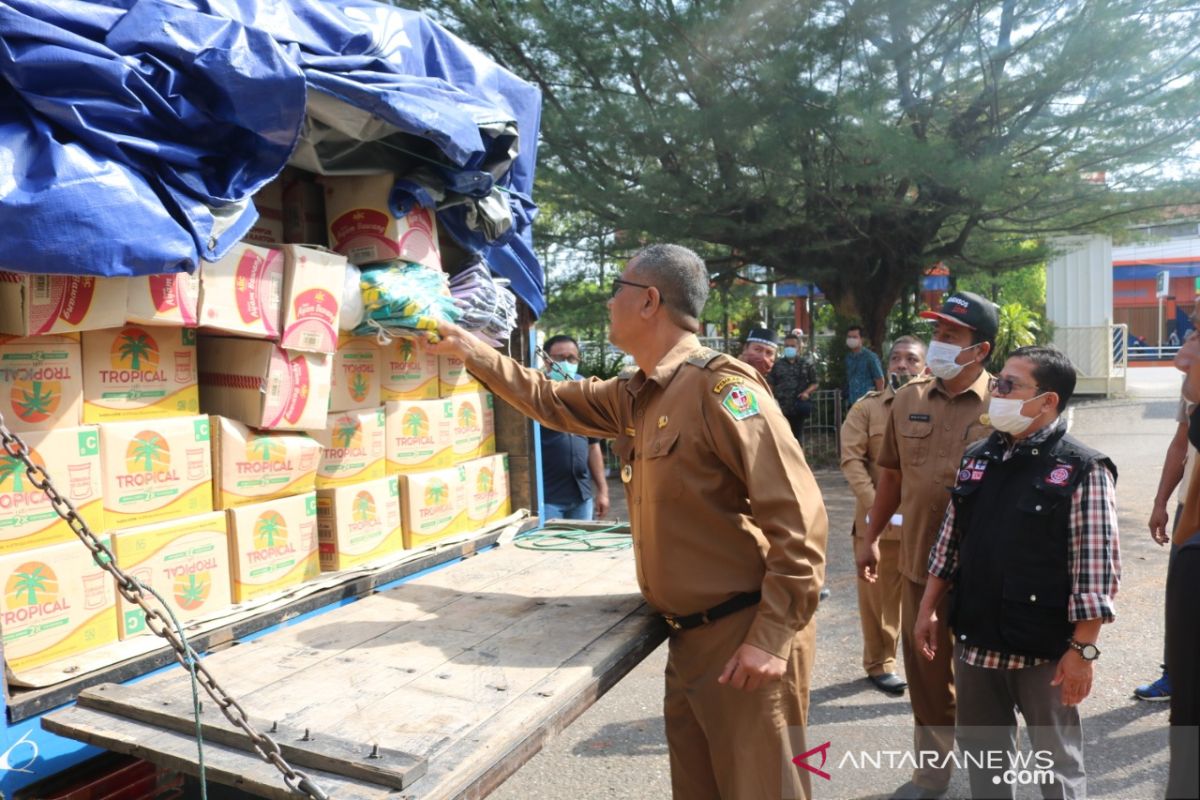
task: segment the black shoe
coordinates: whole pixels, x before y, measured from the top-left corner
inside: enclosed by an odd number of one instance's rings
[[[895,673],[884,673],[879,675],[869,675],[868,677],[875,687],[884,692],[896,696],[903,695],[908,684]]]
[[[831,593],[827,587],[822,587],[819,593],[819,602],[823,602],[829,598]]]
[[[891,796],[891,800],[938,800],[946,796],[947,789],[936,790],[922,787],[910,781],[897,789]]]

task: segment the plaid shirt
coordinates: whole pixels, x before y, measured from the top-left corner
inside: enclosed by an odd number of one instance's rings
[[[1071,622],[1099,618],[1109,623],[1115,619],[1113,598],[1118,590],[1120,571],[1118,528],[1113,477],[1107,468],[1094,468],[1089,471],[1071,496],[1068,548],[1072,589],[1068,605],[1068,617]],[[957,571],[960,537],[955,525],[955,509],[952,501],[948,507],[936,541],[930,553],[929,574],[952,582]],[[962,660],[974,666],[990,668],[1013,669],[1039,665],[1050,660],[971,647],[963,647]],[[1010,442],[1001,460],[1007,462],[1019,449],[1039,444],[1065,426],[1065,421],[1061,417],[1029,438]]]

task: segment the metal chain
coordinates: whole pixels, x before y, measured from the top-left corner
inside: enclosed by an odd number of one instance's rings
[[[264,760],[272,764],[282,773],[284,782],[293,792],[301,793],[314,800],[328,800],[328,796],[306,773],[291,766],[283,757],[279,746],[273,739],[257,730],[250,722],[244,708],[220,686],[193,649],[184,643],[165,615],[149,605],[139,584],[117,566],[112,552],[90,529],[70,501],[57,491],[46,471],[32,460],[27,444],[7,427],[0,413],[0,443],[3,447],[3,453],[23,462],[28,480],[46,495],[59,517],[64,520],[92,554],[94,561],[115,578],[117,589],[126,600],[139,606],[145,615],[147,627],[170,644],[179,663],[188,669],[190,658],[195,670],[196,679],[229,720],[247,735],[255,752]]]

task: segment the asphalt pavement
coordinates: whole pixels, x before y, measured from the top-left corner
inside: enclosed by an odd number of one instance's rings
[[[1071,431],[1088,444],[1107,453],[1119,467],[1118,503],[1123,574],[1117,605],[1118,620],[1103,630],[1093,692],[1082,706],[1090,797],[1126,800],[1161,798],[1165,787],[1167,704],[1133,700],[1132,688],[1157,677],[1162,651],[1162,608],[1167,552],[1151,541],[1146,528],[1166,446],[1175,430],[1177,372],[1132,370],[1128,398],[1079,402],[1071,413]],[[813,677],[809,745],[829,741],[829,780],[814,779],[816,798],[882,798],[906,779],[908,769],[858,768],[846,759],[846,753],[900,749],[910,746],[911,720],[907,699],[887,696],[871,687],[862,670],[853,560],[849,535],[854,500],[839,472],[826,470],[817,474],[831,521],[827,581],[832,594],[817,612],[818,650]],[[661,706],[665,646],[656,651],[493,794],[499,800],[558,798],[577,800],[666,798],[671,794]],[[950,796],[968,797],[965,775],[955,775]],[[1018,798],[1041,796],[1036,786],[1019,787]],[[612,491],[620,515],[623,496],[618,482]]]

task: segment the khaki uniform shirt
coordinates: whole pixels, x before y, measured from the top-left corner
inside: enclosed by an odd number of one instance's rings
[[[855,517],[853,535],[863,535],[867,529],[866,516],[874,501],[878,475],[877,461],[885,435],[895,391],[889,386],[881,392],[869,392],[851,407],[841,428],[841,469],[856,498]],[[885,540],[899,540],[900,527],[889,523],[885,528],[881,538]]]
[[[631,519],[638,581],[646,601],[663,614],[686,615],[707,610],[738,594],[762,590],[762,599],[745,642],[787,659],[795,634],[810,621],[823,580],[828,523],[820,491],[789,426],[757,371],[733,358],[701,347],[695,337],[687,336],[648,374],[639,369],[629,378],[556,382],[489,349],[468,361],[470,371],[517,410],[557,429],[588,436],[614,438]]]
[[[967,390],[952,398],[939,379],[916,378],[896,392],[890,411],[889,421],[877,462],[879,466],[902,471],[900,511],[903,517],[899,563],[901,575],[923,585],[928,577],[928,560],[954,486],[963,453],[968,445],[991,434],[992,428],[979,420],[987,411],[989,374],[984,370]]]

